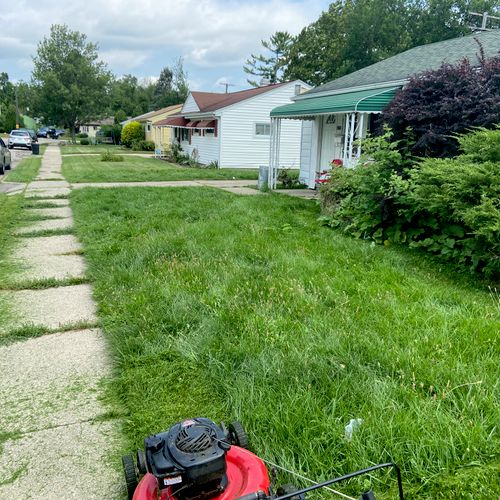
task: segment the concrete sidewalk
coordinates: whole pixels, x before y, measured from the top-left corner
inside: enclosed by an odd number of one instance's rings
[[[16,329],[36,326],[46,330],[59,332],[0,347],[0,372],[2,376],[0,387],[0,427],[4,435],[0,455],[0,499],[32,498],[37,499],[118,499],[124,497],[124,483],[116,454],[120,446],[119,421],[107,416],[108,409],[101,401],[102,383],[110,377],[110,365],[103,333],[97,328],[90,328],[98,323],[90,284],[79,284],[48,288],[5,291],[0,292],[10,303],[17,317],[1,327],[3,334]],[[40,203],[52,202],[57,208],[28,208],[27,214],[50,218],[34,222],[21,230],[31,236],[20,238],[12,256],[13,262],[19,270],[13,281],[20,283],[43,279],[64,280],[76,278],[81,280],[85,275],[85,265],[78,240],[72,234],[44,235],[47,229],[70,230],[74,222],[67,199],[53,198],[70,192],[70,185],[62,178],[59,146],[49,145],[44,155],[38,178],[26,186],[25,197],[41,197]],[[75,330],[76,325],[86,325],[86,329]]]

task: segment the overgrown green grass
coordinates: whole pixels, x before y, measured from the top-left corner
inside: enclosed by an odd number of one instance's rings
[[[124,161],[116,164],[101,162],[100,157],[86,156],[79,156],[75,157],[63,157],[62,173],[68,182],[115,182],[138,181],[163,181],[209,179],[219,180],[228,179],[257,179],[258,171],[254,169],[212,169],[180,167],[160,160],[149,158],[127,156]]]
[[[145,435],[163,430],[178,419],[202,415],[218,420],[240,419],[250,432],[252,447],[259,455],[316,479],[323,479],[381,462],[394,461],[401,466],[408,498],[494,498],[500,490],[498,425],[500,420],[498,361],[499,357],[500,302],[495,295],[455,280],[411,255],[349,239],[318,225],[318,209],[313,203],[281,196],[245,197],[203,188],[77,190],[70,195],[78,236],[83,242],[101,318],[116,365],[116,381],[110,394],[128,412],[125,429],[131,448],[141,446]],[[394,498],[394,481],[380,475],[382,482],[374,486],[385,493],[377,498]],[[344,437],[344,427],[352,417],[364,420],[349,442]]]
[[[71,154],[100,154],[107,151],[110,151],[114,153],[125,154],[135,154],[139,153],[144,154],[152,154],[154,153],[142,152],[137,152],[123,146],[117,145],[103,144],[89,145],[69,144],[60,146],[62,155]]]
[[[10,196],[0,193],[0,211],[1,215],[0,220],[0,282],[5,281],[12,271],[12,265],[6,261],[13,247],[14,242],[13,233],[14,229],[19,225],[20,216],[22,211],[22,197],[18,195],[14,196]],[[8,319],[12,317],[12,313],[8,302],[4,296],[0,294],[0,321],[4,324],[8,324]]]
[[[10,171],[6,176],[6,180],[10,182],[23,182],[25,183],[33,181],[37,175],[40,168],[42,159],[41,156],[30,156],[23,159],[16,168]]]

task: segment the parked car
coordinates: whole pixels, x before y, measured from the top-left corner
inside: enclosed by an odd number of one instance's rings
[[[28,131],[24,130],[12,130],[9,137],[8,144],[8,148],[11,149],[15,147],[23,147],[31,150],[33,142],[34,142],[31,136]]]
[[[37,137],[39,137],[46,138],[48,134],[48,129],[49,131],[50,127],[41,127],[37,132]]]
[[[61,129],[54,129],[54,130],[51,134],[51,135],[54,139],[58,139],[59,138],[65,134],[65,130]]]
[[[0,175],[3,175],[5,172],[5,170],[9,170],[11,167],[11,154],[3,139],[0,138]]]
[[[30,135],[32,139],[32,142],[38,142],[38,140],[36,132],[32,129],[21,128],[17,130],[26,131],[30,134]]]

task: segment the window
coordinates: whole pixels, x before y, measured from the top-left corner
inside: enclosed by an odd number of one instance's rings
[[[148,122],[147,125],[147,132],[151,132],[151,122]]]
[[[178,130],[180,130],[180,140],[183,141],[188,141],[189,139],[189,133],[188,129],[184,128]]]
[[[268,123],[256,123],[255,126],[255,135],[258,136],[270,136],[270,124]]]

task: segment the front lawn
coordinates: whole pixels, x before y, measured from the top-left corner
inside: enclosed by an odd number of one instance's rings
[[[249,431],[253,450],[262,456],[314,479],[323,479],[381,462],[394,461],[401,466],[408,498],[494,498],[500,490],[498,424],[500,420],[498,361],[499,357],[500,297],[458,281],[404,252],[346,238],[319,225],[316,204],[283,196],[245,197],[206,188],[139,188],[135,189],[81,189],[70,194],[77,234],[83,243],[99,311],[114,361],[116,378],[109,395],[126,409],[125,432],[131,449],[141,446],[144,437],[188,416],[207,416],[217,421],[240,419]],[[386,475],[379,475],[381,482],[372,484],[385,498],[395,498],[394,482]],[[353,417],[364,420],[349,442],[344,436],[344,427]]]
[[[149,154],[153,155],[153,152],[142,152],[134,151],[121,145],[103,144],[90,145],[70,144],[60,146],[62,155],[71,154],[98,154],[102,153],[106,151],[110,151],[114,153],[125,154]]]
[[[246,179],[253,180],[258,178],[258,169],[213,169],[180,167],[157,159],[127,156],[123,162],[101,162],[99,156],[77,156],[73,157],[63,157],[62,173],[68,181],[73,183],[84,182],[170,181],[180,180],[211,179],[215,180],[232,179]]]
[[[12,196],[8,196],[0,192],[0,211],[1,215],[0,220],[0,282],[4,280],[11,275],[14,269],[9,259],[14,243],[13,233],[15,228],[19,226],[19,221],[22,209],[22,197],[18,195]],[[2,329],[1,326],[5,326],[13,313],[9,303],[5,295],[0,294],[0,333]]]
[[[40,169],[42,160],[42,156],[30,156],[22,159],[20,163],[12,170],[8,172],[6,176],[6,180],[10,182],[25,182],[25,183],[33,181],[36,177]]]

